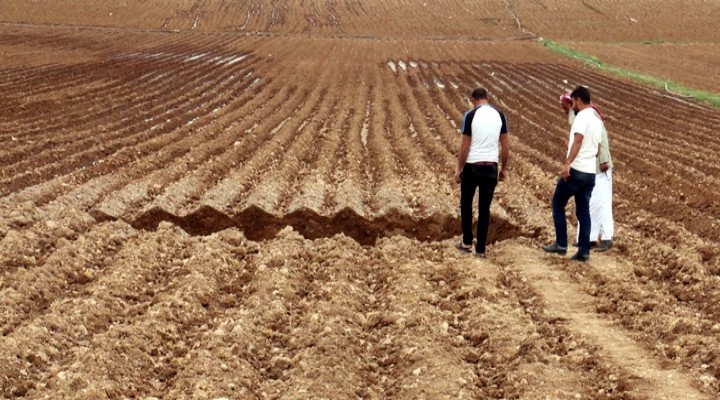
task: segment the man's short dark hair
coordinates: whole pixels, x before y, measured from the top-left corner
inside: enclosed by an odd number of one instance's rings
[[[576,99],[580,98],[584,104],[588,104],[589,105],[591,101],[591,94],[589,90],[585,87],[583,86],[579,86],[575,88],[571,94],[571,98]]]
[[[482,87],[478,87],[473,90],[471,95],[473,99],[477,100],[486,99],[488,98],[488,93],[486,89]]]

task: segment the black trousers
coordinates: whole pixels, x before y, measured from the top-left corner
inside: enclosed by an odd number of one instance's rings
[[[478,204],[479,210],[479,218],[477,226],[477,235],[476,252],[484,254],[488,231],[490,215],[490,207],[498,180],[498,168],[497,164],[491,165],[479,165],[467,164],[463,167],[461,186],[461,221],[463,237],[463,243],[471,245],[473,238],[472,226],[473,218],[472,202],[476,191],[479,192]]]

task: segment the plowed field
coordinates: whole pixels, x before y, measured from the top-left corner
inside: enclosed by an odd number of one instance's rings
[[[0,29],[0,392],[1,398],[378,399],[713,399],[720,395],[720,163],[720,111],[652,89],[607,77],[549,53],[514,21],[512,7],[487,8],[511,22],[485,34],[458,23],[436,31],[391,14],[363,34],[354,16],[381,6],[349,1],[319,18],[341,15],[342,35],[326,24],[307,34],[262,28],[262,32],[154,32],[138,23],[105,29],[5,24]],[[562,160],[566,123],[557,103],[558,94],[579,84],[588,85],[606,117],[615,165],[616,248],[582,265],[541,253],[538,246],[554,238],[549,203]],[[499,185],[493,205],[488,260],[461,255],[451,245],[459,235],[458,188],[452,181],[462,114],[469,106],[467,95],[475,85],[484,85],[508,118],[511,134],[511,165],[507,180]],[[159,11],[128,12],[141,20]],[[31,14],[34,24],[55,16]],[[419,21],[432,21],[431,14],[418,11]],[[322,2],[299,2],[311,9]],[[429,1],[433,13],[444,8]]]
[[[566,45],[572,48],[597,57],[606,64],[628,69],[675,82],[685,86],[711,92],[716,91],[720,86],[720,71],[707,67],[720,63],[720,46],[716,43],[692,43],[615,44],[570,42]]]

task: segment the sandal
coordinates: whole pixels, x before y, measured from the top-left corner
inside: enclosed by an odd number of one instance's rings
[[[472,251],[472,245],[465,247],[464,243],[461,241],[455,244],[455,248],[462,252],[467,253],[471,253]]]

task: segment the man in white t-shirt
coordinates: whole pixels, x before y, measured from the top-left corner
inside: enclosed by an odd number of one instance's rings
[[[596,175],[595,186],[592,193],[589,206],[591,218],[590,245],[597,252],[603,252],[613,248],[614,223],[612,207],[612,194],[613,190],[612,175],[613,163],[609,148],[609,142],[603,116],[599,108],[591,104],[597,115],[603,122],[603,128],[601,134],[601,149],[596,162]],[[571,126],[578,111],[574,109],[570,93],[565,93],[560,98],[562,109],[568,116],[568,121]],[[577,240],[573,245],[577,246]]]
[[[570,94],[575,108],[579,110],[571,127],[566,159],[562,169],[561,176],[558,180],[552,202],[553,219],[556,233],[556,240],[553,244],[542,247],[544,251],[553,253],[566,254],[568,246],[567,231],[567,222],[565,216],[565,208],[570,198],[574,196],[576,205],[576,215],[579,222],[578,251],[571,259],[579,261],[588,261],[590,256],[590,237],[591,221],[589,207],[590,199],[595,183],[596,161],[599,152],[603,125],[602,121],[591,106],[591,95],[589,90],[583,86],[579,86]]]
[[[477,227],[477,240],[474,253],[479,257],[485,257],[486,244],[490,213],[490,207],[498,181],[504,180],[509,157],[509,146],[507,122],[503,113],[488,103],[488,92],[483,88],[475,88],[471,94],[471,98],[474,108],[465,113],[462,124],[462,140],[458,163],[455,173],[455,181],[461,185],[461,220],[463,240],[455,245],[460,251],[471,253],[473,238],[472,225],[473,216],[472,203],[476,191],[479,191],[479,217]],[[503,162],[498,169],[499,158]]]

